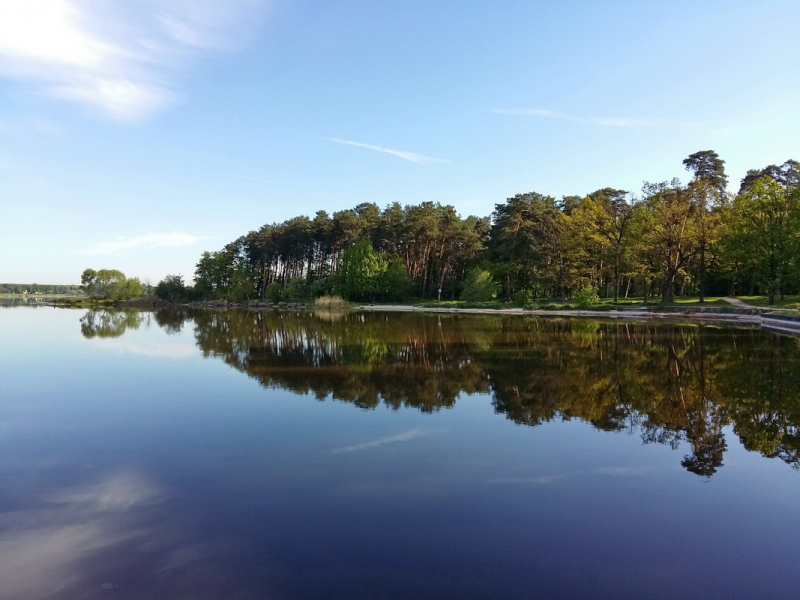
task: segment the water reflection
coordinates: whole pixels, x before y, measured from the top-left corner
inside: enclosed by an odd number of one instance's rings
[[[116,338],[121,336],[129,329],[138,329],[146,320],[148,313],[132,310],[120,310],[94,309],[88,311],[80,320],[82,335],[88,339],[97,338]]]
[[[686,470],[707,478],[722,468],[727,447],[725,432],[730,427],[747,449],[798,467],[800,463],[800,341],[755,330],[669,324],[489,317],[427,316],[416,314],[328,314],[177,309],[155,312],[155,322],[168,332],[177,332],[187,325],[193,326],[196,344],[205,357],[217,358],[268,387],[278,387],[322,399],[333,398],[367,409],[383,405],[395,410],[408,406],[428,413],[453,406],[461,394],[490,393],[495,411],[519,424],[534,427],[549,421],[579,419],[602,431],[637,431],[644,443],[666,444],[676,449],[685,441],[689,450],[680,462]],[[80,321],[84,336],[118,336],[143,324],[142,313],[90,313]],[[407,435],[429,435],[418,430]]]

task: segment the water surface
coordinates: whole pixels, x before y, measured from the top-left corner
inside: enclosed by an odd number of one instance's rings
[[[0,310],[2,392],[0,420],[0,599],[420,598],[795,598],[798,590],[800,367],[799,340],[747,328],[482,316],[205,311],[115,312],[16,307]]]

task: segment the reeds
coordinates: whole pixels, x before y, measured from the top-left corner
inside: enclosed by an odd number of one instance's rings
[[[348,302],[339,296],[324,295],[319,297],[315,300],[315,307],[329,309],[343,309],[348,307]]]

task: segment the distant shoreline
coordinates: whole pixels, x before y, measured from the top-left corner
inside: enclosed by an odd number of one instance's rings
[[[357,304],[348,307],[333,309],[333,312],[359,311],[377,313],[411,313],[544,317],[618,319],[628,321],[649,321],[654,320],[688,322],[720,322],[756,325],[768,330],[800,336],[800,317],[776,314],[756,307],[751,308],[683,307],[666,308],[662,307],[594,310],[590,308],[558,309],[488,308],[438,307],[391,304]],[[283,310],[304,310],[331,311],[331,309],[300,303],[262,304],[227,303],[223,302],[179,304],[171,304],[155,301],[150,296],[146,301],[110,302],[41,302],[36,304],[64,308],[103,309],[141,309],[160,310],[171,306],[213,310],[251,310],[256,311]]]

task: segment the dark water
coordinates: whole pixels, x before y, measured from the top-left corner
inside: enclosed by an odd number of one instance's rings
[[[587,598],[796,598],[800,592],[800,431],[800,341],[752,329],[520,318],[399,315],[212,312],[115,313],[16,307],[0,311],[0,599],[16,599]]]

